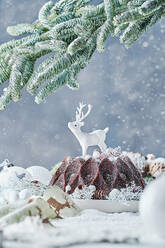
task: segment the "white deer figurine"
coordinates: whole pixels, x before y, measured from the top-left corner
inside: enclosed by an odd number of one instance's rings
[[[93,146],[98,145],[101,150],[101,151],[105,151],[107,147],[105,143],[106,135],[109,129],[108,127],[103,130],[96,130],[92,132],[88,133],[81,131],[81,127],[84,126],[84,122],[81,122],[89,115],[90,111],[91,113],[92,105],[88,104],[88,110],[86,114],[84,114],[82,110],[87,105],[80,102],[79,107],[77,107],[76,116],[76,121],[72,122],[69,122],[68,125],[69,128],[76,137],[78,140],[82,148],[82,156],[85,157],[86,155],[87,149],[89,146]]]

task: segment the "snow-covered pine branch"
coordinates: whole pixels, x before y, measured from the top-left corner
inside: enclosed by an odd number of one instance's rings
[[[88,64],[91,57],[96,49],[103,52],[107,37],[116,35],[120,37],[120,41],[128,47],[133,43],[144,33],[162,18],[165,13],[165,0],[104,0],[97,5],[92,5],[92,0],[59,0],[58,2],[50,1],[45,4],[39,12],[38,19],[31,24],[19,24],[15,26],[11,26],[7,28],[7,32],[12,36],[27,35],[26,37],[12,40],[6,43],[0,45],[0,85],[9,80],[9,85],[4,90],[3,94],[0,98],[0,109],[4,109],[12,100],[16,101],[20,100],[23,87],[27,86],[27,91],[32,94],[36,94],[35,102],[40,103],[49,95],[53,93],[61,86],[66,85],[73,89],[78,87],[77,78],[78,73]],[[34,72],[35,61],[44,55],[50,53],[50,56],[44,60]]]

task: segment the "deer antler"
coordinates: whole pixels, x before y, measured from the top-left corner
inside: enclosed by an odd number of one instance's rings
[[[83,109],[86,105],[87,104],[79,103],[79,107],[77,107],[76,116],[76,121],[79,121],[80,123],[82,116],[82,111]]]
[[[82,112],[82,119],[81,120],[85,119],[89,114],[91,112],[92,106],[93,105],[88,104],[88,110],[86,114],[84,115]]]
[[[79,107],[77,107],[76,116],[76,121],[80,122],[86,118],[89,114],[91,112],[92,106],[93,105],[88,104],[88,110],[86,114],[85,115],[82,111],[83,109],[86,105],[87,104],[79,103]]]

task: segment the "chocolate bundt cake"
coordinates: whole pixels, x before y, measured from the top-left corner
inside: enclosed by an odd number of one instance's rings
[[[94,199],[106,199],[110,192],[114,189],[119,189],[125,188],[133,184],[143,189],[145,185],[145,183],[140,172],[134,165],[130,159],[126,156],[120,156],[111,161],[109,157],[101,156],[100,155],[100,159],[96,159],[92,157],[85,161],[84,159],[78,157],[73,159],[66,157],[62,162],[60,166],[56,171],[51,180],[50,185],[56,185],[71,195],[76,189],[80,190],[85,186],[95,185],[95,190],[92,197]]]

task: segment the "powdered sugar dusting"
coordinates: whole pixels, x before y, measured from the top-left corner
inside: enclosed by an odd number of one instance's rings
[[[96,149],[93,153],[93,158],[99,161],[99,160],[103,160],[103,159],[107,158],[111,161],[113,162],[119,157],[122,155],[121,149],[119,146],[115,148],[108,147],[110,148],[107,148],[104,152],[97,150]]]
[[[70,195],[72,197],[70,198],[77,199],[87,199],[85,200],[90,199],[92,199],[92,197],[96,189],[97,188],[93,185],[89,185],[91,186],[85,186],[81,188],[83,189],[80,189],[76,188],[74,192]]]
[[[139,200],[141,195],[143,191],[144,190],[140,189],[142,188],[137,186],[132,182],[131,186],[127,185],[127,187],[119,190],[117,189],[113,189],[109,194],[109,195],[106,200],[111,200],[125,202],[132,200]],[[76,188],[74,192],[69,196],[74,199],[84,199],[88,200],[92,199],[92,197],[96,189],[97,188],[93,185],[89,185],[91,186],[85,186],[81,189]]]
[[[139,200],[141,195],[143,191],[141,188],[142,187],[136,186],[133,182],[130,187],[129,185],[125,188],[123,188],[119,190],[117,189],[113,189],[110,193],[108,197],[109,200],[113,200],[117,201],[126,202],[132,200]]]
[[[123,151],[122,154],[122,155],[127,156],[129,157],[136,167],[137,168],[141,171],[142,171],[146,163],[146,160],[144,156],[139,153],[136,153]]]

